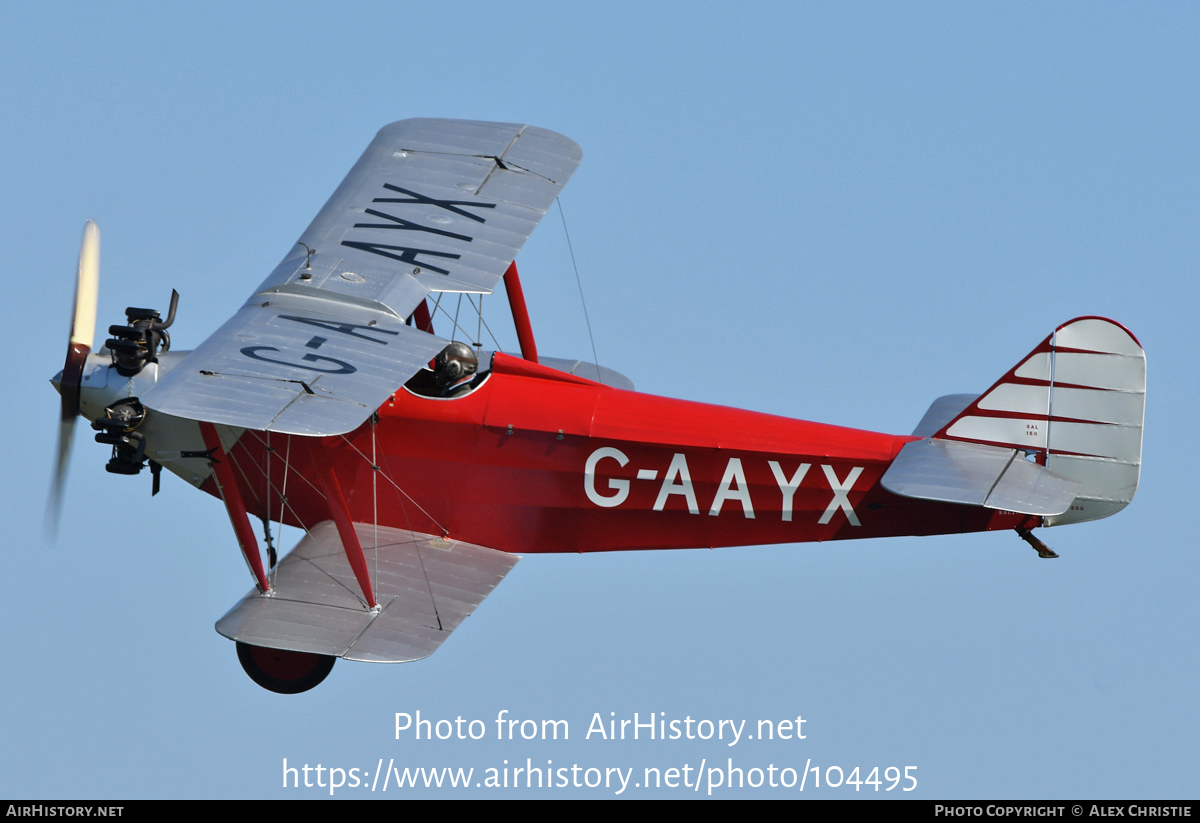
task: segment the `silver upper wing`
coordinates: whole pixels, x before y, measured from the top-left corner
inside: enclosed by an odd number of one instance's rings
[[[353,430],[448,342],[406,326],[404,322],[429,292],[490,293],[579,164],[582,154],[577,144],[557,133],[525,125],[437,119],[412,119],[383,128],[289,253],[229,321],[141,398],[146,407],[172,415],[240,427],[323,437]]]

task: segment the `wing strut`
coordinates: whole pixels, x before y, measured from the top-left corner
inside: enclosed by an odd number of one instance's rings
[[[318,440],[309,438],[307,444],[311,460],[318,473],[330,515],[336,525],[346,557],[369,607],[374,610],[377,605],[372,592],[372,586],[364,553],[339,484],[331,464],[324,451],[325,445]]]
[[[509,266],[503,277],[518,337],[520,347],[523,358],[534,363],[538,363],[538,357],[534,337],[515,262],[515,259]]]
[[[198,421],[205,445],[210,454],[210,460],[219,491],[224,502],[244,557],[256,581],[259,592],[267,592],[269,587],[258,550],[258,545],[233,471],[232,462],[225,452],[215,427],[211,422]]]
[[[430,334],[434,334],[430,311],[427,300],[422,300],[415,309],[412,318],[417,328]]]

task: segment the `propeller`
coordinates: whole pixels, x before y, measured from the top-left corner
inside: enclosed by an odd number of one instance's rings
[[[85,224],[78,262],[75,297],[65,364],[56,385],[61,397],[61,411],[55,464],[45,519],[45,534],[52,543],[56,537],[76,419],[80,409],[80,390],[85,361],[93,346],[97,311],[99,266],[99,230],[95,221],[89,220]]]

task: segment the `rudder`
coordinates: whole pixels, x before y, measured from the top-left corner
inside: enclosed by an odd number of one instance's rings
[[[1145,354],[1139,342],[1125,327],[1105,317],[1080,317],[1063,324],[995,384],[934,435],[938,438],[1022,449],[1054,473],[1083,485],[1071,507],[1063,514],[1046,517],[1044,523],[1049,526],[1106,518],[1125,507],[1135,495],[1140,475],[1145,393]]]

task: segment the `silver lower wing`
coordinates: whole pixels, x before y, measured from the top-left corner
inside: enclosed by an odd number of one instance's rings
[[[979,506],[992,509],[1046,516],[1057,515],[1068,510],[1081,488],[1081,484],[1056,474],[1042,466],[1027,461],[1019,450],[957,441],[928,438],[906,444],[883,476],[881,483],[889,491],[904,497]]]
[[[329,520],[313,528],[277,567],[271,595],[261,595],[253,590],[215,624],[217,632],[230,639],[258,646],[329,655],[357,661],[398,663],[421,659],[432,654],[479,605],[520,559],[515,555],[467,543],[414,532],[359,523],[354,524],[378,589],[379,614],[369,612],[346,557],[335,525]],[[378,569],[376,573],[376,533],[378,538]]]

